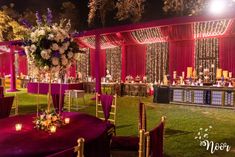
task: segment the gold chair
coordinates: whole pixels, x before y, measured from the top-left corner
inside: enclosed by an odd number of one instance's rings
[[[139,132],[139,144],[138,157],[151,157],[149,156],[150,154],[150,139],[149,132],[145,132],[144,128],[143,130],[142,128]]]
[[[165,117],[162,117],[161,119],[161,123],[156,127],[150,131],[149,132],[145,132],[144,128],[139,131],[139,144],[138,157],[163,157],[163,139],[164,133]]]
[[[14,114],[17,115],[18,115],[18,112],[19,100],[18,96],[15,92],[15,97],[13,102],[12,109],[14,110]]]
[[[105,121],[108,121],[113,124],[116,125],[116,113],[117,107],[116,100],[117,102],[117,97],[116,93],[114,96],[112,96],[113,98],[111,108],[109,113],[107,113],[106,112],[108,111],[104,111],[102,106],[101,97],[100,99],[101,95],[97,93],[96,94],[96,117],[97,117]],[[105,117],[106,114],[109,116],[107,117]],[[107,96],[111,96],[112,95],[107,95]]]
[[[75,147],[74,151],[77,152],[77,157],[84,157],[84,145],[85,139],[83,138],[79,138],[77,141],[78,145]]]
[[[64,96],[65,98],[64,99],[65,103],[64,104],[64,108],[67,108],[69,113],[71,110],[71,104],[72,98],[71,100],[72,90],[65,90]]]
[[[78,111],[80,108],[84,108],[86,104],[85,101],[85,91],[83,90],[66,90],[65,93],[65,101],[64,108],[67,108],[70,113],[71,109],[74,109]],[[84,106],[80,107],[78,103],[78,98],[83,98],[83,102]],[[72,106],[74,105],[74,101],[75,99],[75,105],[77,106]]]
[[[111,152],[113,157],[119,156],[128,157],[134,157],[138,156],[139,136],[114,136],[112,137],[111,146]],[[146,130],[147,125],[146,118],[146,109],[145,104],[140,101],[142,100],[139,100],[138,111],[138,132],[140,132],[140,130]]]
[[[145,131],[147,128],[147,122],[146,109],[145,104],[140,101],[139,106],[139,111],[138,109],[139,115],[138,122],[139,120],[138,125],[138,130],[144,129]]]
[[[116,104],[117,95],[115,94],[114,96],[110,95],[101,95],[97,93],[96,94],[96,117],[97,117],[107,122],[108,134],[109,135],[115,135],[116,133],[115,124],[116,126],[116,118],[117,102]],[[105,98],[106,100],[106,104],[102,104],[102,100],[103,102]]]

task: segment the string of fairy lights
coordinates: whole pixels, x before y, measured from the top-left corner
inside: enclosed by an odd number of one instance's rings
[[[146,74],[148,82],[154,82],[159,80],[163,80],[163,76],[167,74],[168,72],[168,57],[169,59],[168,53],[169,49],[168,48],[168,42],[161,42],[157,43],[147,44],[146,59]]]
[[[202,39],[197,39],[195,42],[195,67],[198,75],[203,69],[202,70],[202,66],[205,70],[206,68],[209,69],[212,73],[212,79],[215,78],[215,72],[216,74],[215,68],[216,70],[218,66],[219,68],[219,43],[218,38],[206,38]]]
[[[199,67],[205,67],[210,68],[213,64],[215,68],[219,67],[218,58],[218,40],[216,37],[224,35],[233,21],[228,19],[219,20],[202,22],[196,22],[192,24],[194,38],[195,40],[195,62],[194,62],[197,72],[199,72]],[[130,36],[134,39],[136,43],[143,44],[147,44],[146,59],[146,74],[150,82],[157,80],[162,80],[163,75],[167,73],[168,69],[167,65],[168,59],[168,52],[169,54],[167,38],[168,40],[168,35],[163,33],[161,30],[161,27],[154,27],[152,28],[135,30],[130,32]],[[112,36],[102,35],[100,40],[100,44],[102,49],[109,49],[110,52],[112,48],[119,47],[119,50],[123,39],[117,38],[116,36]],[[92,48],[95,48],[95,36],[91,36],[89,37],[82,37],[81,40]],[[114,51],[120,53],[121,51]]]
[[[208,21],[202,22],[197,22],[193,23],[193,31],[194,37],[195,39],[209,37],[214,37],[224,35],[224,34],[228,28],[228,27],[232,21],[232,20],[225,19],[223,20]],[[141,44],[147,44],[159,42],[166,42],[168,38],[168,34],[163,34],[161,30],[161,27],[155,27],[151,28],[135,30],[130,32],[131,37],[134,39],[136,43]],[[110,35],[101,35],[100,41],[101,49],[113,48],[121,45],[123,40],[109,34]],[[89,36],[87,37],[81,37],[80,39],[84,42],[91,48],[95,48],[95,36]]]
[[[131,32],[131,36],[135,39],[137,43],[141,44],[145,44],[157,42],[162,42],[166,41],[166,36],[163,35],[160,29],[160,27],[156,27],[154,28],[144,29],[136,30]]]
[[[106,69],[109,70],[109,71],[113,78],[113,80],[121,80],[121,49],[120,47],[116,47],[116,48],[107,49],[106,52]]]
[[[100,36],[100,45],[101,49],[103,49],[114,48],[118,46],[114,44],[109,40],[111,39],[108,39],[105,35],[101,35],[103,36]],[[82,42],[83,42],[87,45],[88,45],[89,48],[91,48],[95,49],[95,36],[89,36],[87,37],[83,37],[81,38]]]
[[[226,31],[230,22],[232,22],[232,20],[219,20],[215,21],[211,21],[201,22],[196,22],[193,24],[194,36],[195,39],[200,38],[211,37],[215,36],[219,36],[223,35]]]

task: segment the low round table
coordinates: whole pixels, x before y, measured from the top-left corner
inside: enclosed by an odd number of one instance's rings
[[[50,133],[40,130],[34,129],[34,124],[32,123],[34,115],[24,115],[7,118],[0,120],[0,156],[3,157],[41,157],[45,156],[67,149],[71,148],[77,145],[77,139],[81,137],[85,138],[85,146],[84,151],[85,157],[110,157],[109,146],[109,137],[107,134],[107,126],[105,122],[93,116],[82,113],[72,112],[68,113],[63,113],[64,117],[70,117],[70,123],[57,129],[55,133]],[[15,131],[15,125],[15,124],[20,123],[23,125],[21,131]]]

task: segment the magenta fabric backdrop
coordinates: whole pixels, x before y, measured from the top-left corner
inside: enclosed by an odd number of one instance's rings
[[[193,67],[194,65],[194,41],[192,40],[188,40],[190,41],[182,41],[170,42],[169,45],[169,73],[172,79],[173,71],[177,71],[177,75],[181,75],[183,70],[184,71],[186,76],[187,68],[188,67]]]
[[[21,73],[25,75],[27,75],[27,66],[28,68],[27,64],[28,66],[27,61],[27,57],[25,56],[20,56],[20,54],[18,59],[19,71],[19,75]]]
[[[6,53],[2,53],[4,54],[0,54],[0,71],[3,76],[5,74],[6,75],[10,74],[10,55]]]
[[[145,75],[146,69],[146,45],[128,45],[130,46],[126,46],[126,75],[130,75],[134,77],[138,76],[137,75],[141,76],[141,77]]]
[[[106,54],[105,52],[107,51],[103,50],[100,50],[100,65],[99,63],[100,67],[100,76],[103,77],[106,75]],[[93,77],[91,78],[95,78],[95,51],[94,49],[90,49],[90,75]]]
[[[177,25],[169,26],[168,30],[165,30],[163,31],[166,36],[168,32],[169,42],[169,73],[172,79],[173,71],[177,71],[177,75],[181,75],[183,70],[184,71],[186,76],[187,68],[188,67],[194,67],[194,50],[195,42],[193,39],[193,32],[192,25],[190,24],[187,24],[183,25]]]
[[[227,70],[232,72],[234,78],[235,74],[235,37],[229,37],[227,38],[220,38],[219,43],[219,62],[220,66],[223,70]]]
[[[124,44],[121,48],[121,54],[122,52],[121,57],[122,64],[121,69],[122,67],[121,72],[121,77],[122,81],[125,81],[126,73],[126,47]]]

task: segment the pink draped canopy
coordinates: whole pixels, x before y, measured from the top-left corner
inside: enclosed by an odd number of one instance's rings
[[[202,38],[210,38],[215,37],[220,38],[219,49],[220,58],[219,61],[221,68],[234,72],[234,68],[232,65],[233,60],[234,39],[230,36],[234,36],[234,15],[229,15],[233,18],[226,17],[214,18],[198,18],[183,17],[185,18],[177,18],[170,21],[164,20],[157,22],[147,23],[134,25],[134,27],[118,27],[110,29],[105,29],[90,31],[86,32],[83,37],[77,37],[81,42],[86,43],[86,38],[99,32],[106,32],[101,37],[101,41],[100,45],[103,54],[106,47],[119,46],[121,47],[122,59],[122,80],[124,80],[127,75],[138,76],[136,75],[144,76],[146,71],[146,43],[167,41],[169,44],[169,70],[168,72],[172,77],[173,71],[177,71],[180,75],[182,71],[186,71],[187,67],[194,67],[195,40]],[[103,55],[100,65],[102,76],[105,68],[105,58]],[[88,44],[84,44],[90,46],[90,48],[95,46],[95,40],[93,40],[93,44],[90,39]],[[94,76],[93,68],[91,68],[91,76]],[[94,59],[91,56],[91,66]],[[169,25],[165,24],[169,22]]]

